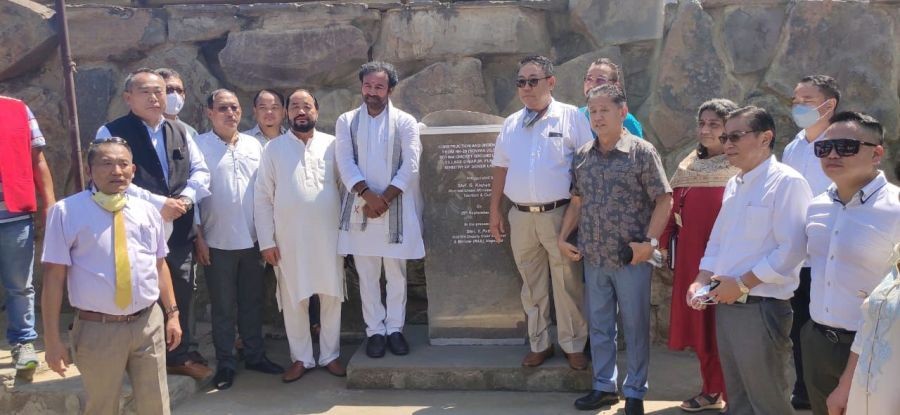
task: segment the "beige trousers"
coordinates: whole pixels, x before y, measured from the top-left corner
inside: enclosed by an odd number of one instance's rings
[[[542,213],[532,213],[522,212],[514,207],[509,211],[510,238],[514,259],[523,280],[521,295],[522,304],[527,317],[529,339],[531,350],[535,352],[546,350],[551,344],[549,333],[550,321],[550,289],[551,283],[556,315],[559,346],[567,353],[583,352],[588,333],[583,311],[584,299],[584,289],[581,264],[563,257],[558,248],[557,240],[566,206]]]
[[[149,311],[131,323],[119,322],[102,323],[75,319],[70,335],[74,361],[80,371],[86,395],[84,415],[104,415],[120,413],[120,406],[123,375],[127,373],[132,385],[136,413],[142,415],[170,414],[169,396],[166,376],[164,323],[162,311],[155,303]]]
[[[310,369],[316,367],[309,318],[309,296],[296,304],[289,301],[282,303],[285,329],[288,340],[292,362],[302,362],[305,368]],[[319,342],[320,350],[318,362],[320,366],[325,366],[340,356],[340,331],[342,298],[318,293],[320,306],[320,325]]]

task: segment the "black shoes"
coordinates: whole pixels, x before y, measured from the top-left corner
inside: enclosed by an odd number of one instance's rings
[[[385,335],[377,334],[372,336],[368,337],[366,344],[366,355],[371,358],[380,358],[384,356],[386,352],[386,342]]]
[[[245,367],[246,369],[260,372],[268,374],[282,374],[285,370],[283,367],[269,360],[267,357],[263,356],[263,357],[260,361],[253,363],[245,363]]]
[[[599,409],[605,406],[609,406],[617,404],[619,401],[618,393],[607,392],[596,390],[592,390],[589,394],[577,399],[574,404],[577,409],[582,410],[594,410]]]
[[[409,353],[409,346],[406,340],[401,332],[396,332],[388,335],[388,346],[391,352],[395,355],[405,355]]]
[[[230,388],[233,384],[234,379],[235,375],[235,371],[230,368],[225,367],[221,368],[218,368],[216,372],[213,380],[213,384],[216,389],[221,390],[225,390]]]
[[[644,415],[644,408],[642,399],[632,398],[626,398],[625,411],[625,415]]]

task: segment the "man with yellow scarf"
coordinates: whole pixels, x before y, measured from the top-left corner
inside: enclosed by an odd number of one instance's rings
[[[124,195],[136,171],[130,147],[123,139],[115,137],[95,140],[88,149],[87,157],[91,188],[58,202],[51,208],[46,228],[42,261],[44,265],[42,302],[46,345],[46,362],[52,370],[64,376],[71,360],[60,336],[59,323],[64,281],[67,285],[69,300],[76,314],[69,336],[76,364],[81,374],[86,394],[85,413],[118,414],[123,372],[127,373],[131,382],[137,414],[170,414],[166,374],[165,351],[174,349],[181,341],[181,332],[170,273],[165,261],[168,252],[161,214],[150,202]],[[156,305],[159,299],[163,310]]]

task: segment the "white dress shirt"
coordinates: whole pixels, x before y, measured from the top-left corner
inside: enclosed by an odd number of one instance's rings
[[[817,137],[811,142],[807,141],[806,129],[800,131],[790,143],[785,148],[782,155],[782,163],[786,164],[800,173],[807,181],[814,197],[826,191],[832,181],[824,172],[821,166],[821,161],[814,153],[814,142],[824,139],[824,132]]]
[[[235,250],[252,248],[257,239],[254,223],[254,187],[262,152],[262,147],[254,136],[238,133],[237,141],[232,145],[228,145],[212,131],[197,136],[196,142],[210,170],[210,195],[200,202],[199,209],[204,238],[209,247],[225,250]]]
[[[834,185],[814,199],[808,210],[806,229],[808,240],[807,244],[811,269],[811,292],[810,313],[813,320],[823,325],[855,331],[860,328],[863,317],[860,310],[861,304],[893,266],[891,259],[894,245],[900,240],[900,188],[887,182],[885,175],[881,173],[856,194],[846,206],[841,203]]]
[[[196,205],[204,198],[209,195],[209,172],[203,158],[190,133],[186,133],[186,140],[190,161],[189,176],[185,188],[181,191],[180,195],[189,197]],[[165,142],[162,126],[164,118],[155,127],[144,123],[162,167],[165,182],[168,183],[168,159],[166,155]],[[158,209],[162,208],[167,198],[166,196],[155,194],[132,183],[128,190],[128,194],[149,201]],[[96,139],[113,137],[105,125],[99,128],[95,137]]]
[[[799,173],[771,157],[752,170],[729,179],[724,192],[722,207],[713,228],[699,268],[716,274],[736,278],[751,270],[762,283],[751,289],[750,295],[786,300],[791,298],[799,283],[799,270],[806,253],[805,215],[812,197],[807,183]]]
[[[136,198],[129,198],[124,209],[127,247],[131,269],[132,303],[123,310],[115,304],[116,278],[113,238],[113,214],[101,208],[91,197],[92,191],[86,190],[59,201],[51,207],[46,226],[42,262],[68,266],[67,275],[68,295],[71,305],[77,309],[115,315],[126,315],[135,313],[155,303],[159,297],[157,260],[166,257],[168,252],[160,213],[147,201]]]
[[[530,127],[524,127],[522,120],[526,112],[524,108],[506,118],[504,125],[496,141],[492,165],[508,169],[503,193],[512,201],[518,204],[543,204],[570,198],[571,166],[573,155],[578,148],[594,139],[587,119],[573,106],[552,100],[545,114]]]

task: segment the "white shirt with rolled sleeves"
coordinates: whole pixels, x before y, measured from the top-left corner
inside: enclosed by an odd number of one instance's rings
[[[859,330],[863,318],[860,308],[864,300],[880,282],[893,266],[891,258],[894,246],[900,239],[900,188],[888,182],[882,172],[877,177],[861,189],[846,206],[837,197],[834,185],[814,199],[807,212],[806,234],[808,238],[807,247],[811,269],[811,292],[810,313],[813,320],[821,324],[851,331]]]
[[[157,261],[168,254],[160,213],[147,201],[130,197],[124,209],[127,247],[131,269],[132,303],[122,310],[115,303],[116,280],[113,238],[113,214],[103,209],[92,200],[90,191],[86,190],[59,201],[50,209],[45,232],[42,262],[67,266],[67,283],[69,302],[77,309],[115,315],[130,315],[153,305],[160,298]]]
[[[209,189],[210,178],[208,169],[202,155],[190,133],[187,133],[186,139],[190,161],[189,177],[185,188],[181,191],[180,195],[189,197],[195,205],[210,194]],[[161,163],[164,179],[168,184],[168,161],[165,150],[165,143],[161,120],[159,124],[154,127],[144,123],[150,137],[152,144]],[[158,209],[162,208],[167,198],[166,196],[155,194],[132,183],[128,190],[127,194],[149,201]],[[112,136],[105,125],[98,129],[95,139],[108,138]]]
[[[524,127],[522,120],[526,112],[524,108],[506,118],[502,129],[496,140],[492,165],[508,169],[503,193],[513,202],[519,204],[543,204],[570,198],[571,174],[570,170],[573,155],[577,149],[593,139],[589,123],[582,113],[574,106],[552,100],[545,114],[530,127]]]
[[[210,195],[202,200],[199,205],[199,212],[205,241],[210,247],[223,250],[235,250],[252,248],[257,240],[254,218],[254,189],[262,152],[262,147],[255,137],[240,133],[236,142],[230,147],[212,131],[197,136],[195,141],[205,160],[210,172]]]
[[[724,191],[722,207],[713,227],[704,255],[700,263],[700,269],[720,275],[736,278],[751,270],[762,283],[752,288],[749,295],[787,300],[791,298],[799,283],[799,269],[806,255],[805,214],[812,198],[811,192],[805,180],[798,172],[779,162],[772,156],[749,172],[732,177],[728,182]]]
[[[794,169],[806,179],[814,197],[826,191],[832,183],[831,179],[827,177],[822,168],[820,159],[814,155],[814,142],[824,139],[824,132],[817,137],[812,143],[808,141],[806,135],[806,129],[800,131],[790,143],[785,148],[782,155],[782,163],[786,164]]]

